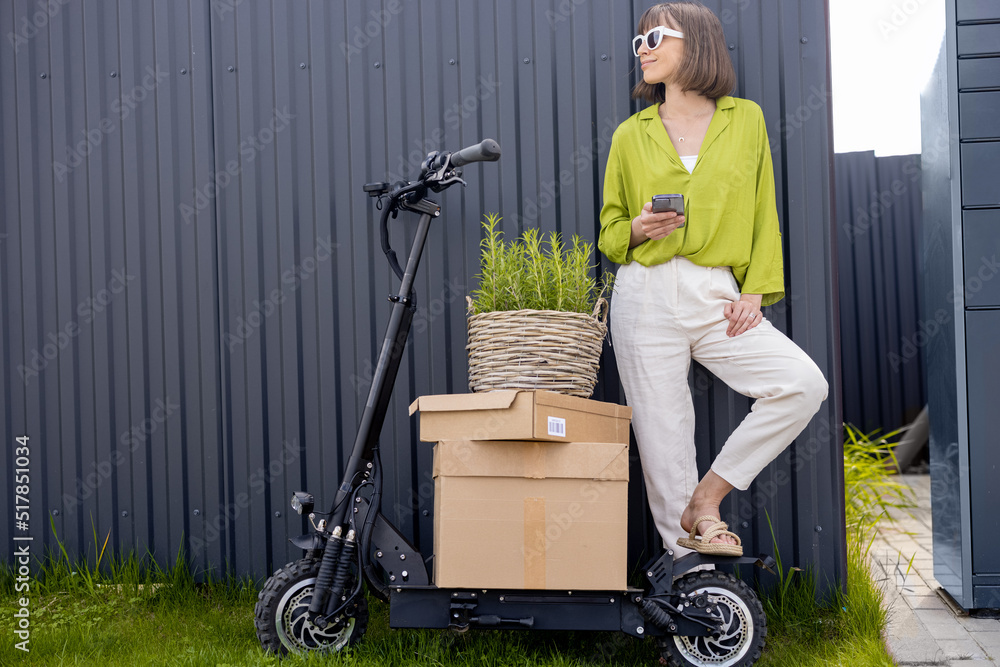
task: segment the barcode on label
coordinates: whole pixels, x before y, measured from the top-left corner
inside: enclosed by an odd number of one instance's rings
[[[548,435],[553,436],[566,437],[566,420],[563,418],[548,416]]]

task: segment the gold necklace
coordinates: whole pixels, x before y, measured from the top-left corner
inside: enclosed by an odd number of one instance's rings
[[[701,120],[705,117],[714,114],[714,108],[711,113],[704,113],[699,115],[695,117],[697,121]],[[678,136],[678,141],[682,142],[686,141],[684,136]],[[662,122],[668,119],[661,117]]]

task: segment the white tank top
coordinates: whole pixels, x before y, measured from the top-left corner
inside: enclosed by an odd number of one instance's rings
[[[696,162],[698,158],[698,155],[692,155],[688,156],[679,156],[687,170],[691,173],[695,166]]]

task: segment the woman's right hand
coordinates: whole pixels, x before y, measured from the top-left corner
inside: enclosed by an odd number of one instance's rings
[[[657,213],[653,213],[651,209],[651,202],[646,202],[640,215],[632,220],[632,242],[629,247],[633,247],[647,240],[660,240],[668,236],[685,222],[685,216],[672,211]]]

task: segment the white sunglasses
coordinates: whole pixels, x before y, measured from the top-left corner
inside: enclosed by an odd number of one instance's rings
[[[653,28],[644,35],[636,35],[633,39],[632,45],[635,56],[639,57],[639,49],[644,41],[649,50],[654,50],[660,45],[664,36],[670,36],[678,38],[683,38],[683,33],[661,25]]]

